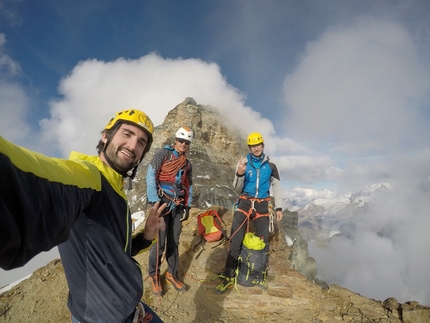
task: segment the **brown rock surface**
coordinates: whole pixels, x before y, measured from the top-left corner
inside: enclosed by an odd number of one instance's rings
[[[297,322],[410,322],[419,323],[430,322],[430,309],[415,302],[400,304],[392,298],[384,302],[370,299],[336,285],[331,285],[329,289],[323,289],[307,279],[296,271],[290,268],[289,257],[293,250],[279,239],[279,233],[273,237],[267,290],[262,290],[257,287],[247,288],[240,286],[227,291],[224,295],[215,295],[214,289],[219,280],[215,278],[217,273],[222,271],[227,253],[227,245],[216,246],[217,242],[204,244],[204,249],[196,260],[197,255],[202,249],[202,245],[195,247],[200,240],[195,234],[197,227],[195,217],[201,210],[192,208],[190,219],[183,224],[180,247],[181,276],[189,289],[184,293],[179,293],[163,282],[165,293],[160,299],[152,294],[149,281],[145,280],[145,289],[143,300],[155,309],[165,322],[219,322]],[[70,322],[70,314],[67,308],[67,286],[60,260],[57,259],[36,271],[31,277],[0,296],[0,322]],[[146,277],[148,252],[136,256],[143,269],[143,276]],[[230,210],[219,209],[228,227],[232,216]],[[166,269],[164,262],[160,268],[163,275]]]

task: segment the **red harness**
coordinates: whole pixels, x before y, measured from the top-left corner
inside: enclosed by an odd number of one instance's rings
[[[252,214],[254,214],[256,215],[252,218],[254,219],[265,216],[269,216],[270,215],[269,211],[268,213],[258,213],[255,208],[254,206],[255,202],[259,202],[258,203],[265,201],[269,201],[271,200],[270,196],[269,198],[258,199],[260,198],[250,198],[242,195],[238,198],[251,201],[251,205],[248,211],[243,210],[239,208],[236,210],[239,211],[246,215],[249,220]]]

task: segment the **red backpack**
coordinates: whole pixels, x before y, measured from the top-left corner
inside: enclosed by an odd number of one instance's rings
[[[217,241],[221,239],[223,235],[222,222],[216,210],[209,210],[203,213],[202,213],[197,216],[198,229],[198,233],[208,242],[212,242]]]

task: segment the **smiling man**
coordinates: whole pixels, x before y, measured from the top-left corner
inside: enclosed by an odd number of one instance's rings
[[[166,248],[166,257],[168,268],[165,278],[168,284],[172,285],[177,291],[182,292],[186,291],[186,287],[178,278],[179,254],[178,249],[179,243],[179,239],[182,228],[181,222],[188,219],[189,211],[192,201],[192,169],[191,164],[185,156],[193,139],[193,131],[186,127],[182,127],[175,133],[175,144],[172,146],[166,146],[159,150],[153,157],[148,168],[146,180],[147,180],[147,193],[148,199],[152,204],[159,201],[167,204],[165,211],[164,219],[166,227],[166,231],[160,231],[158,242],[152,246],[149,257],[148,269],[154,295],[155,294],[161,296],[163,292],[160,282],[160,272],[161,260],[164,249]]]
[[[266,254],[269,252],[269,203],[271,200],[270,190],[273,190],[274,207],[276,211],[276,218],[279,223],[283,216],[281,205],[282,199],[279,173],[275,164],[269,161],[269,157],[264,154],[264,140],[260,133],[254,132],[248,135],[247,143],[250,151],[245,158],[241,158],[237,165],[233,183],[235,190],[240,194],[234,215],[231,229],[230,242],[230,246],[223,275],[224,279],[215,289],[216,294],[221,294],[233,286],[235,282],[236,270],[238,263],[238,258],[243,247],[243,240],[248,227],[249,227],[249,221],[253,221],[256,233],[264,242]],[[265,268],[258,280],[252,283],[264,289],[267,288],[267,263],[265,263]]]
[[[130,109],[116,113],[106,126],[97,147],[99,156],[90,156],[75,152],[71,152],[69,160],[48,157],[14,145],[0,137],[0,226],[2,230],[0,237],[0,265],[4,270],[22,266],[35,255],[58,245],[69,289],[68,305],[72,315],[72,322],[161,322],[160,318],[145,304],[141,302],[143,291],[142,273],[139,264],[131,257],[152,245],[159,231],[164,229],[164,221],[160,216],[167,205],[154,204],[149,215],[143,232],[132,238],[132,222],[124,187],[124,178],[134,178],[138,166],[150,148],[153,140],[153,123],[146,114],[136,109]]]

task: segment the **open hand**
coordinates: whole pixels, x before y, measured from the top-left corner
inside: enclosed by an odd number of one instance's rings
[[[160,206],[160,202],[156,202],[152,207],[149,215],[147,219],[143,233],[144,238],[147,240],[153,240],[157,235],[159,231],[159,230],[164,231],[165,230],[165,226],[164,217],[162,216],[163,212],[167,205],[166,203],[165,203]]]

